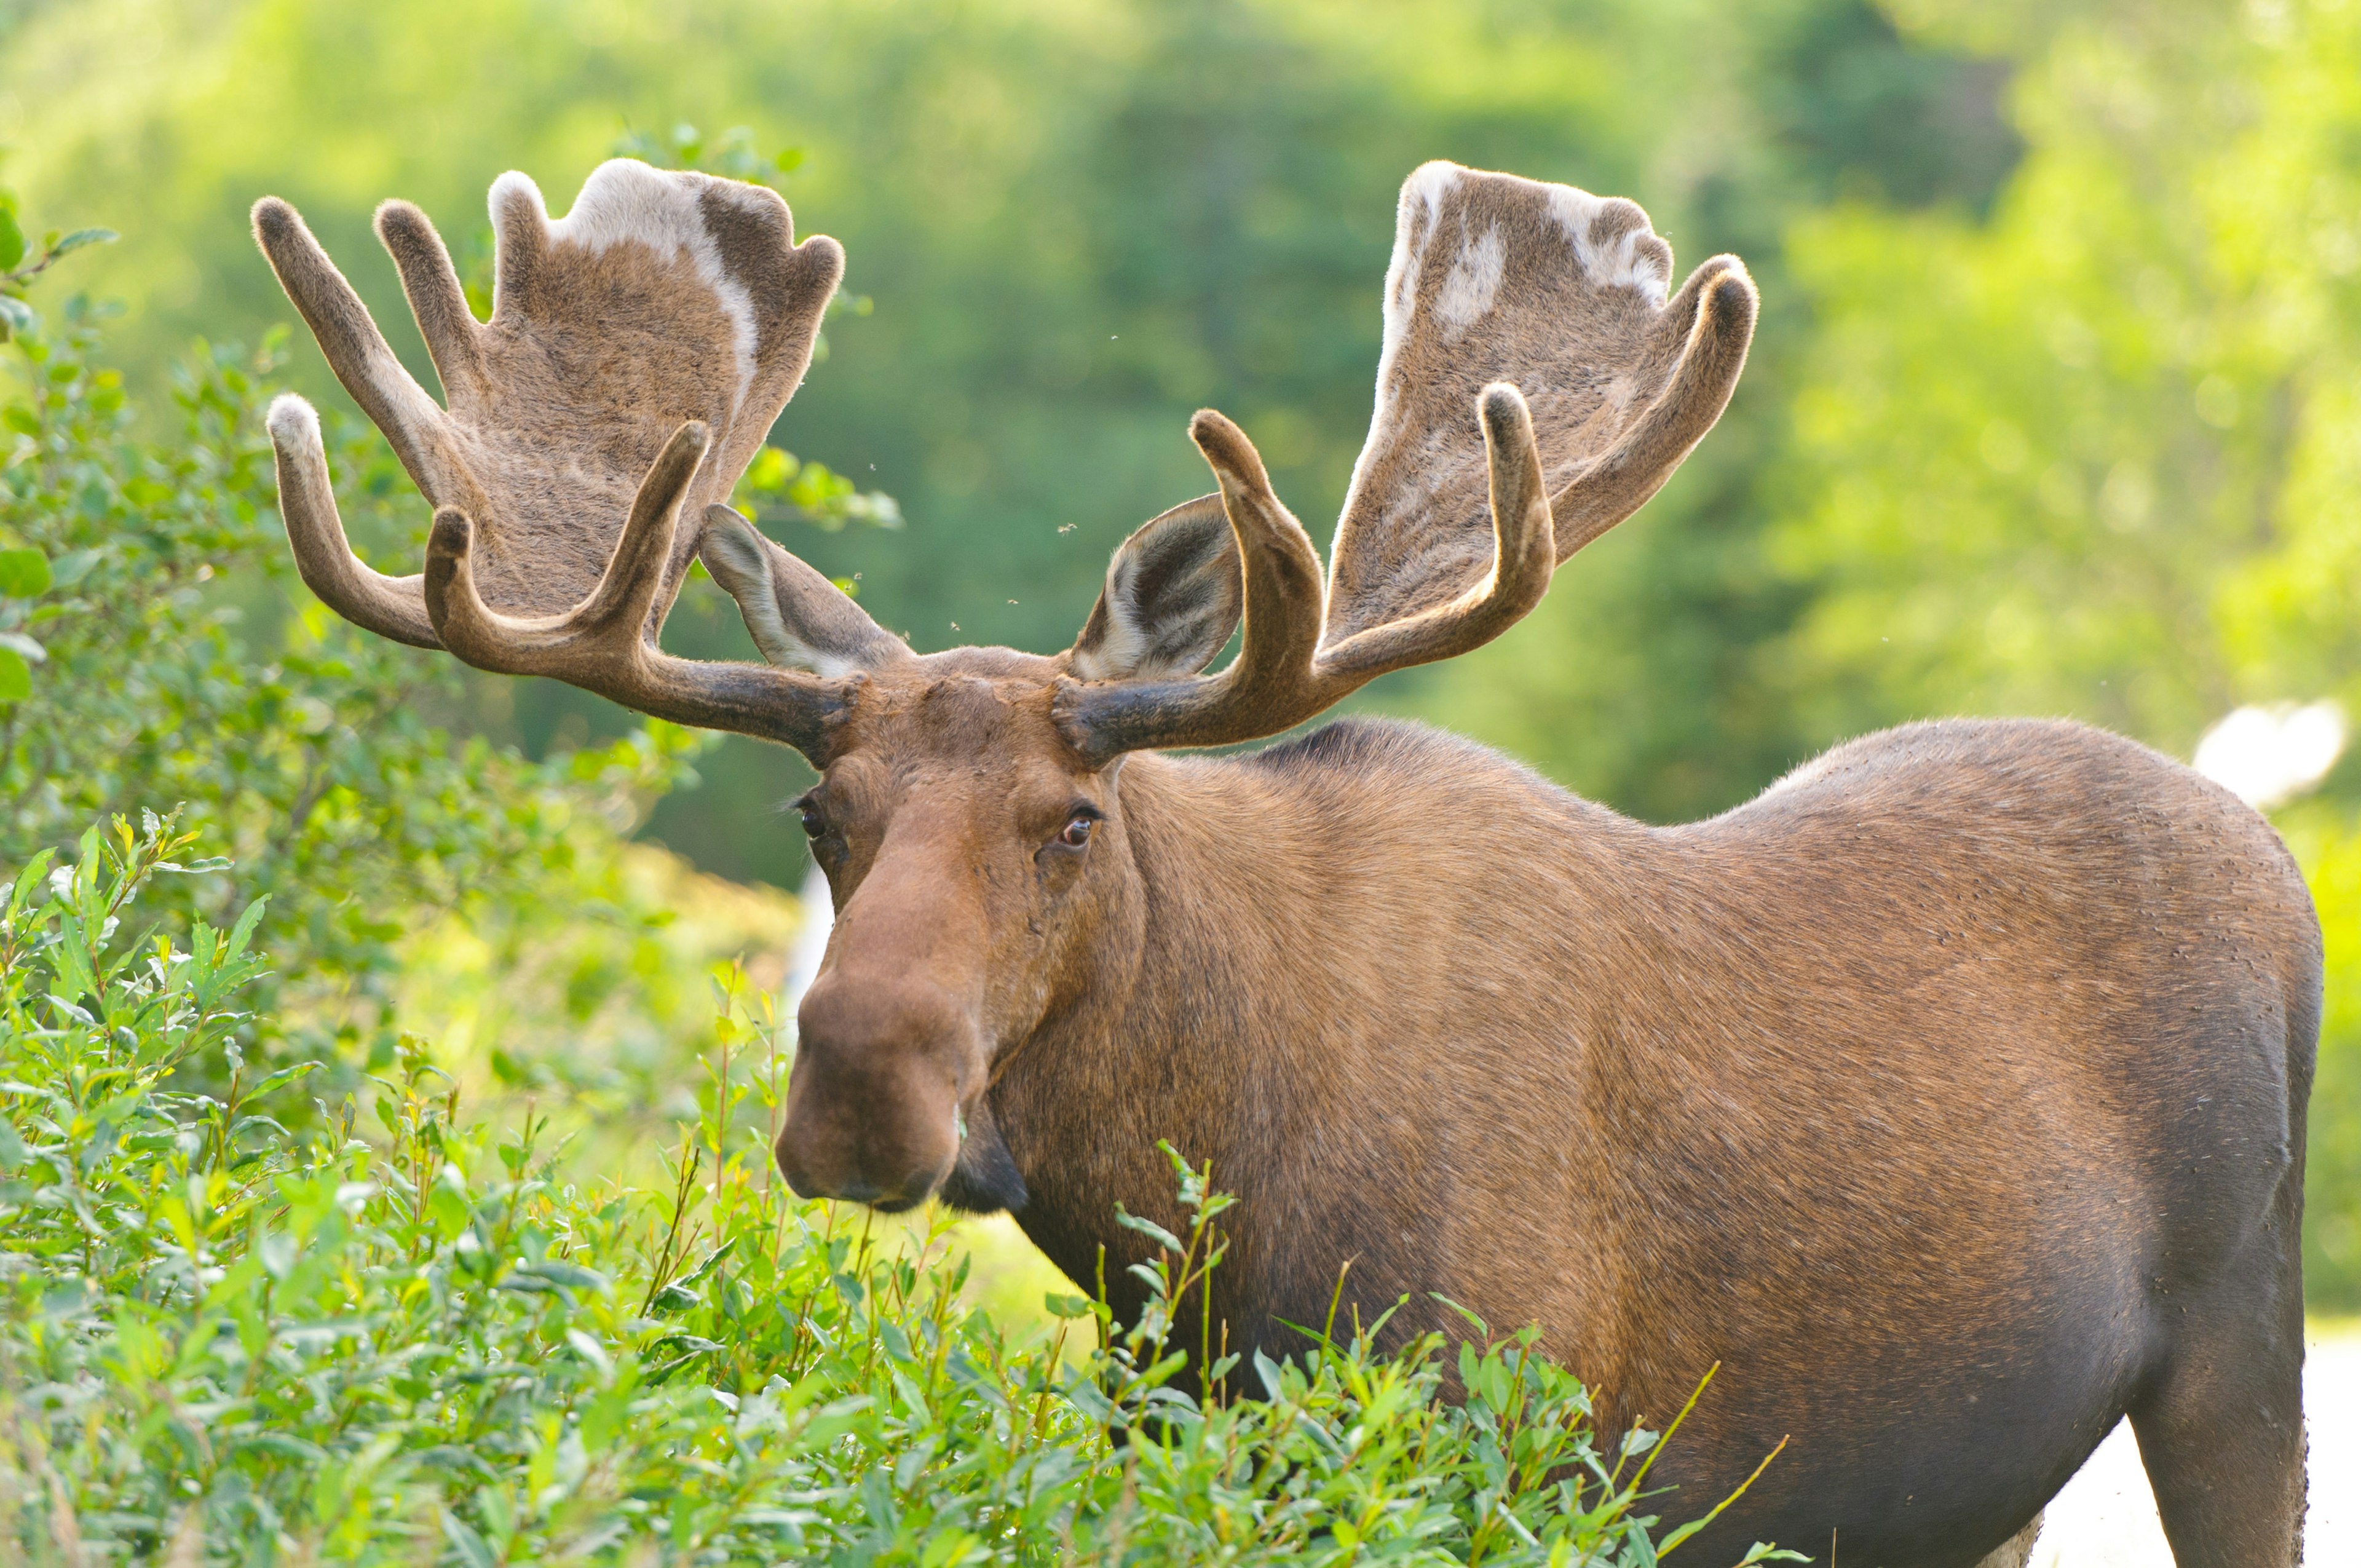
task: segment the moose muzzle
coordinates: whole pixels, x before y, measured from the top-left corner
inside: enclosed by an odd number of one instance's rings
[[[981,1059],[972,1013],[948,992],[925,981],[849,974],[839,970],[823,974],[804,999],[798,1015],[798,1045],[790,1080],[786,1119],[775,1150],[781,1171],[796,1195],[859,1201],[896,1213],[925,1201],[948,1177],[959,1155],[962,1067]]]

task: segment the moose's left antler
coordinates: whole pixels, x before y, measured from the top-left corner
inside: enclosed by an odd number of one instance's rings
[[[1667,300],[1673,254],[1634,203],[1437,161],[1419,168],[1403,186],[1386,294],[1376,413],[1349,491],[1324,584],[1312,543],[1275,496],[1251,444],[1219,413],[1200,412],[1191,430],[1215,473],[1244,562],[1246,626],[1236,662],[1214,676],[1070,685],[1058,711],[1076,746],[1097,756],[1148,746],[1216,745],[1276,733],[1311,717],[1384,672],[1452,656],[1496,637],[1539,603],[1555,564],[1639,509],[1719,418],[1741,373],[1756,314],[1756,291],[1737,258],[1708,259]]]

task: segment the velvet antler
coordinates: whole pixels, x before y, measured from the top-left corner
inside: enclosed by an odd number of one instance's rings
[[[1312,717],[1382,673],[1464,652],[1497,636],[1539,604],[1556,564],[1632,512],[1660,487],[1723,411],[1742,367],[1757,309],[1752,283],[1735,257],[1713,258],[1667,299],[1673,255],[1635,203],[1438,161],[1418,169],[1403,186],[1387,286],[1376,411],[1336,533],[1333,566],[1323,586],[1311,542],[1272,492],[1258,457],[1237,427],[1207,410],[1191,430],[1213,467],[1245,567],[1246,630],[1237,661],[1217,674],[1180,679],[1074,682],[1060,691],[1059,715],[1078,748],[1103,757],[1142,747],[1223,744],[1275,733]]]
[[[552,221],[533,183],[511,172],[492,186],[498,277],[491,321],[474,320],[441,240],[416,207],[390,201],[378,212],[377,233],[393,258],[448,400],[441,407],[401,367],[356,294],[289,204],[268,197],[254,208],[256,236],[342,383],[380,429],[437,513],[424,575],[379,575],[353,555],[337,515],[315,414],[300,398],[281,397],[270,411],[284,516],[302,575],[321,598],[359,625],[420,647],[445,647],[478,668],[553,675],[669,719],[759,735],[812,751],[840,698],[832,682],[800,672],[674,659],[656,649],[658,633],[708,526],[722,537],[715,576],[777,623],[781,591],[794,597],[787,618],[837,628],[859,652],[846,668],[908,655],[836,590],[720,507],[806,371],[822,315],[843,269],[841,248],[823,236],[796,245],[785,203],[763,188],[617,159],[595,170],[566,218]],[[763,649],[810,652],[793,638],[770,637]]]

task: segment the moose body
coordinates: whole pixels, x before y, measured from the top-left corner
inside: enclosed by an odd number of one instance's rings
[[[1595,1384],[1604,1429],[1669,1419],[1712,1363],[1724,1369],[1657,1467],[1668,1519],[1704,1512],[1787,1435],[1791,1446],[1692,1552],[1726,1563],[1756,1539],[1890,1565],[1973,1563],[2026,1523],[2128,1410],[2160,1487],[2255,1488],[2257,1527],[2218,1561],[2257,1562],[2289,1510],[2302,1320],[2296,1278],[2303,1103],[2320,1003],[2319,938],[2297,870],[2265,823],[2224,792],[2140,746],[2065,723],[1925,724],[1852,743],[1732,813],[1691,827],[1651,828],[1576,798],[1481,747],[1412,727],[1350,721],[1246,759],[1137,759],[1123,773],[1120,842],[1139,914],[989,1093],[990,1113],[1028,1192],[1017,1221],[1071,1277],[1123,1283],[1138,1238],[1110,1224],[1110,1199],[1162,1215],[1170,1179],[1153,1142],[1168,1137],[1243,1194],[1213,1302],[1232,1341],[1284,1354],[1327,1315],[1339,1276],[1366,1321],[1406,1295],[1396,1330],[1466,1331],[1429,1293],[1447,1294],[1500,1328],[1542,1324],[1542,1347]],[[2242,1476],[2223,1423],[2248,1424],[2258,1471]]]
[[[1208,410],[1190,428],[1220,488],[1150,521],[1119,546],[1077,642],[1053,656],[978,647],[922,655],[722,503],[803,374],[843,256],[762,189],[618,161],[596,170],[564,220],[516,173],[493,186],[499,278],[490,322],[474,320],[435,231],[402,203],[378,216],[447,396],[441,407],[410,377],[291,207],[258,202],[256,236],[339,375],[436,509],[423,575],[380,576],[347,546],[313,410],[291,396],[272,407],[282,512],[304,581],[357,624],[492,671],[557,676],[647,713],[792,745],[820,772],[798,806],[838,916],[801,1012],[778,1163],[796,1191],[904,1210],[929,1199],[1006,1209],[1079,1281],[1139,1256],[1114,1211],[1171,1201],[1157,1140],[1170,1140],[1244,1199],[1213,1304],[1233,1343],[1285,1353],[1343,1287],[1366,1318],[1408,1298],[1388,1332],[1459,1331],[1438,1294],[1542,1342],[1598,1388],[1602,1431],[1669,1416],[1713,1363],[1726,1370],[1653,1476],[1682,1486],[1670,1516],[1701,1515],[1784,1436],[1794,1446],[1693,1552],[1729,1553],[1758,1537],[1888,1568],[2023,1561],[2028,1521],[2122,1414],[2132,1417],[2181,1568],[2291,1563],[2303,1506],[2300,1222],[2304,1107],[2320,1005],[2319,938],[2303,883],[2263,820],[2188,771],[2130,743],[2064,724],[1929,724],[1853,743],[1711,822],[1653,829],[1583,803],[1482,749],[1415,729],[1348,722],[1244,758],[1164,754],[1280,735],[1387,671],[1450,657],[1494,638],[1537,605],[1559,563],[1642,505],[1719,418],[1743,366],[1757,296],[1736,258],[1711,258],[1673,290],[1671,251],[1633,203],[1437,162],[1400,193],[1372,425],[1325,567],[1241,431]],[[734,598],[765,663],[691,662],[661,649],[662,622],[695,559]]]

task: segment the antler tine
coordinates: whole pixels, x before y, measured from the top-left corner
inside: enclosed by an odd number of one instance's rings
[[[1224,511],[1240,550],[1245,586],[1244,629],[1240,653],[1220,674],[1160,681],[1060,684],[1057,716],[1078,750],[1099,763],[1140,746],[1211,746],[1279,732],[1327,705],[1315,699],[1313,666],[1324,602],[1323,576],[1316,551],[1302,528],[1274,494],[1257,450],[1235,423],[1213,410],[1201,410],[1189,430],[1219,482]]]
[[[338,380],[386,436],[414,481],[428,494],[473,495],[464,466],[450,458],[445,412],[396,358],[359,298],[291,204],[273,196],[257,201],[250,214],[256,237],[284,289],[314,335]]]
[[[1192,417],[1190,433],[1217,477],[1224,510],[1239,545],[1244,576],[1244,634],[1239,657],[1212,683],[1215,703],[1239,714],[1285,703],[1290,692],[1309,680],[1318,642],[1325,587],[1317,551],[1298,521],[1276,497],[1258,453],[1237,425],[1217,411],[1204,409]]]
[[[644,478],[605,572],[588,597],[568,612],[544,617],[511,617],[489,609],[477,592],[472,564],[473,524],[457,508],[438,509],[429,538],[423,598],[444,645],[474,667],[496,673],[553,676],[669,721],[764,737],[816,755],[834,718],[844,709],[849,683],[762,665],[678,659],[656,647],[658,601],[682,501],[709,443],[708,427],[694,420],[678,427]]]
[[[1699,266],[1664,311],[1667,331],[1684,338],[1675,375],[1636,424],[1554,498],[1558,559],[1562,561],[1635,511],[1658,490],[1723,413],[1743,368],[1758,310],[1758,293],[1740,259],[1724,255]]]
[[[474,318],[446,248],[425,214],[409,202],[390,200],[379,204],[374,225],[380,242],[394,260],[420,333],[446,390],[457,380],[482,382],[482,327]]]
[[[1351,637],[1330,648],[1319,645],[1324,598],[1319,560],[1307,536],[1272,491],[1258,455],[1235,424],[1210,409],[1195,415],[1190,431],[1214,471],[1244,564],[1246,615],[1242,650],[1232,664],[1216,675],[1153,682],[1070,684],[1060,692],[1060,716],[1080,751],[1099,762],[1143,746],[1202,746],[1232,743],[1275,734],[1314,716],[1377,676],[1394,669],[1449,657],[1488,641],[1531,610],[1546,591],[1555,562],[1550,506],[1529,412],[1516,388],[1499,382],[1486,388],[1477,406],[1490,465],[1496,543],[1495,566],[1483,581],[1449,604]]]
[[[1490,508],[1495,543],[1493,570],[1454,601],[1406,619],[1368,629],[1322,650],[1316,668],[1322,682],[1341,696],[1391,670],[1455,656],[1492,640],[1536,607],[1546,593],[1556,562],[1570,552],[1560,547],[1530,411],[1517,387],[1499,381],[1485,387],[1477,404],[1487,451]]]
[[[472,561],[472,522],[458,508],[438,509],[429,538],[424,587],[425,605],[445,646],[472,665],[498,673],[554,675],[595,688],[600,660],[627,662],[631,647],[653,637],[647,620],[671,546],[681,499],[705,452],[709,432],[702,422],[691,421],[677,428],[643,479],[605,571],[588,596],[571,609],[552,616],[511,617],[489,609],[477,591]]]
[[[352,553],[335,498],[315,411],[301,397],[286,393],[274,400],[265,420],[273,442],[280,507],[301,576],[319,598],[354,623],[406,644],[432,650],[443,646],[428,616],[421,576],[388,576],[368,567]]]

